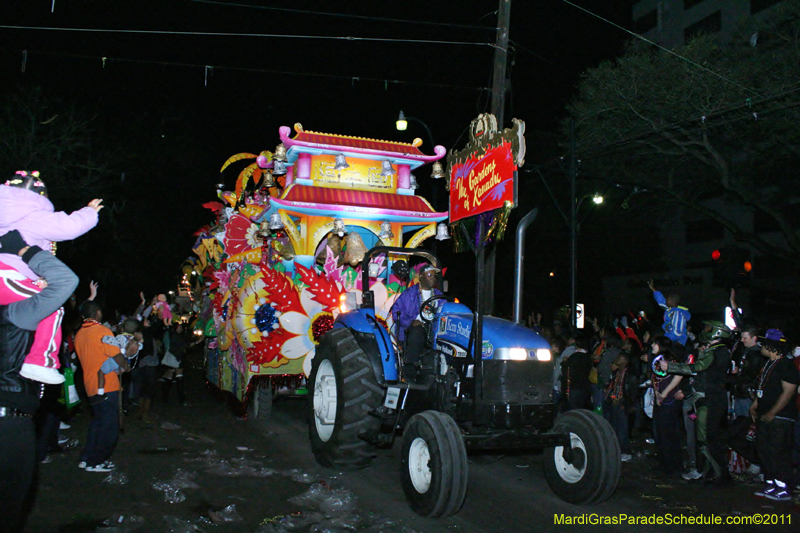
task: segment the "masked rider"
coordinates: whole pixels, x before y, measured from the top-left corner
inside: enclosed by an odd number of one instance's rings
[[[399,342],[403,345],[403,363],[410,368],[409,377],[415,375],[414,365],[418,364],[427,342],[425,329],[419,315],[421,304],[433,296],[439,296],[443,294],[436,288],[440,269],[426,263],[419,270],[419,283],[405,290],[394,303],[391,311],[394,321]]]

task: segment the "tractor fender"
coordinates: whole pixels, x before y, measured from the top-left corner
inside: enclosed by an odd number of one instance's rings
[[[340,314],[333,328],[346,327],[352,331],[359,345],[369,357],[378,382],[397,381],[398,377],[397,357],[389,333],[374,319],[374,311],[370,309],[360,309]]]

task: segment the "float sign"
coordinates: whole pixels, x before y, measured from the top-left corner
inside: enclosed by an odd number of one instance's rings
[[[451,222],[501,208],[507,204],[516,205],[516,169],[523,164],[525,151],[524,122],[514,119],[514,127],[501,132],[497,131],[496,121],[493,115],[482,115],[472,122],[470,143],[462,151],[448,155],[450,201],[449,210]]]

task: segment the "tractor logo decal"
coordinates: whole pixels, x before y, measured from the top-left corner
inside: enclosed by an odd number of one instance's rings
[[[491,342],[485,339],[482,344],[482,359],[489,359],[492,357],[494,348]]]
[[[467,353],[465,349],[455,344],[450,343],[445,341],[437,341],[436,348],[440,351],[445,355],[449,357],[462,358],[466,358]]]

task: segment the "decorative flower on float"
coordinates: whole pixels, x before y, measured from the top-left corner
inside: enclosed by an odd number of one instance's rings
[[[343,291],[338,283],[326,276],[318,274],[314,271],[296,263],[295,267],[301,289],[294,292],[299,298],[300,308],[287,311],[281,314],[279,319],[282,328],[295,336],[286,340],[281,349],[281,355],[288,359],[296,359],[303,358],[303,370],[306,376],[310,375],[312,361],[317,345],[324,334],[332,328],[338,311],[339,300]]]
[[[239,342],[248,350],[252,349],[255,343],[261,341],[263,337],[267,336],[280,327],[278,319],[281,313],[270,305],[269,295],[263,273],[260,271],[248,276],[239,294],[239,305],[235,317],[234,324]]]
[[[254,249],[260,249],[262,242],[258,234],[259,227],[251,221],[248,217],[238,213],[231,216],[229,221],[225,226],[225,233],[224,242],[225,252],[230,258],[244,252]]]

